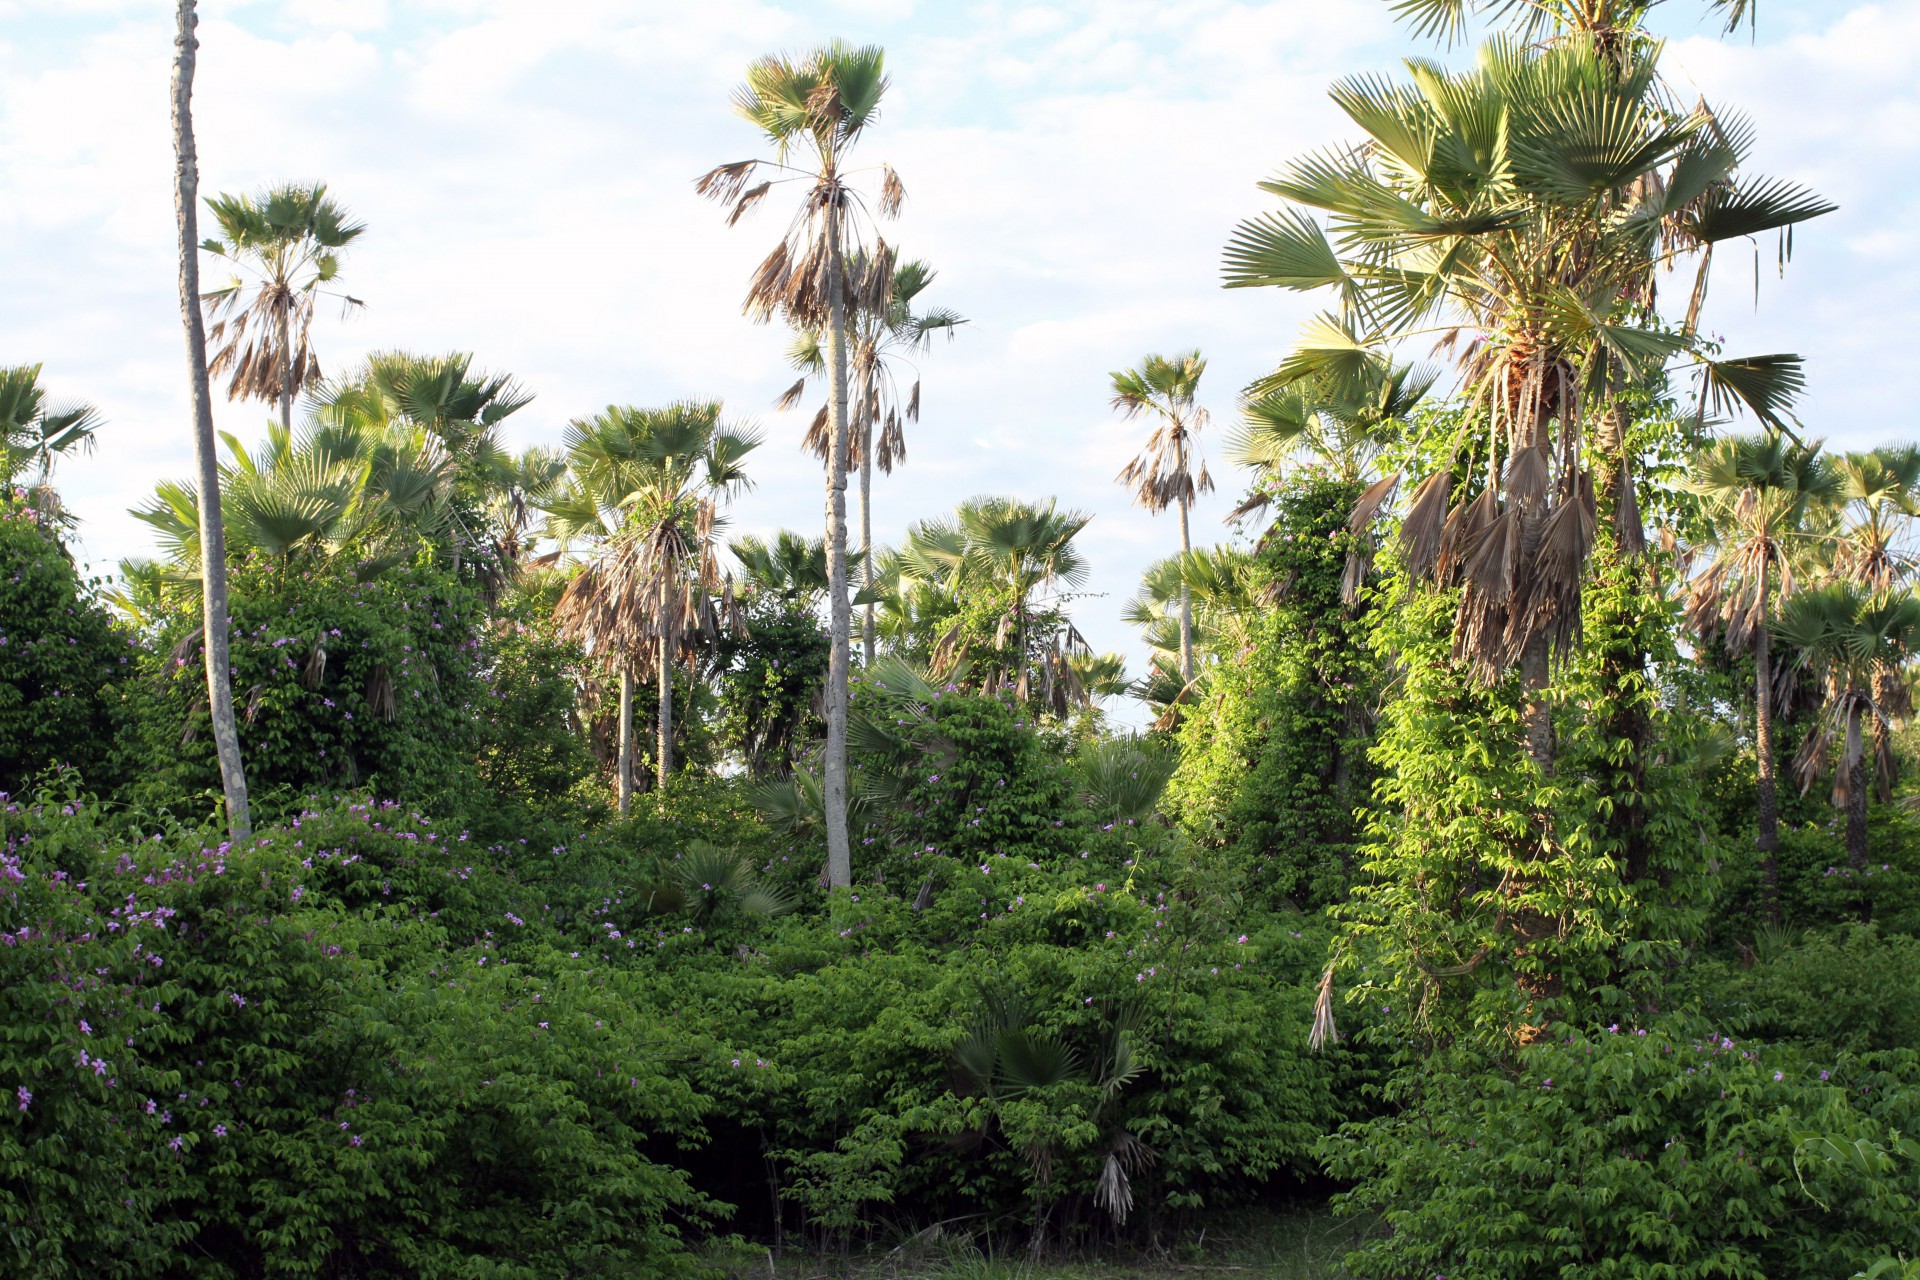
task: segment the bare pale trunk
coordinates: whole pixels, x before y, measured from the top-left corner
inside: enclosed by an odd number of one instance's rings
[[[862,553],[861,579],[863,593],[871,590],[873,576],[873,558],[871,504],[873,433],[872,370],[870,365],[862,370],[860,393],[861,452],[859,497]],[[871,666],[875,659],[875,615],[873,602],[864,603],[861,629],[864,665]]]
[[[1191,593],[1185,578],[1185,559],[1191,552],[1188,502],[1184,497],[1178,502],[1182,558],[1180,596],[1180,657],[1183,682],[1190,683],[1194,680]]]
[[[623,667],[620,677],[618,723],[617,800],[618,812],[624,815],[630,811],[634,777],[633,742],[633,678],[630,670]]]
[[[672,673],[669,631],[664,621],[670,605],[669,585],[663,580],[660,593],[660,604],[663,622],[659,638],[656,664],[658,684],[656,786],[664,789],[672,767]]]
[[[212,733],[221,774],[230,837],[236,843],[250,836],[249,802],[233,707],[230,672],[228,602],[223,525],[204,330],[199,298],[197,214],[197,160],[191,116],[191,100],[197,48],[195,0],[178,0],[172,115],[176,156],[175,196],[178,237],[180,298],[189,360],[198,495],[203,591],[203,644]]]
[[[844,257],[838,207],[827,212],[829,292],[828,355],[829,380],[829,457],[826,510],[826,546],[829,586],[830,656],[825,704],[826,733],[823,764],[823,809],[828,848],[828,878],[830,887],[851,886],[850,846],[847,823],[847,729],[850,653],[850,604],[848,596],[846,506],[849,436],[848,406],[849,396],[848,322],[844,283]]]
[[[1778,869],[1775,855],[1778,847],[1777,790],[1775,778],[1771,692],[1770,634],[1767,625],[1769,610],[1768,564],[1762,561],[1758,585],[1761,603],[1761,623],[1754,640],[1756,722],[1755,729],[1758,848],[1761,854],[1763,878],[1769,901],[1778,903]]]

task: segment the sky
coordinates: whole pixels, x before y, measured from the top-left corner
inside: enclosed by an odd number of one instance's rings
[[[784,332],[741,315],[748,276],[787,224],[777,196],[733,228],[692,182],[715,164],[766,154],[728,99],[753,57],[837,37],[885,46],[892,85],[860,159],[898,170],[910,200],[885,237],[940,272],[924,297],[969,319],[920,361],[924,417],[909,430],[907,464],[875,487],[875,537],[883,543],[974,494],[1050,497],[1094,517],[1079,540],[1093,571],[1074,613],[1096,649],[1126,652],[1137,674],[1145,652],[1120,615],[1146,564],[1178,547],[1176,520],[1135,509],[1114,478],[1147,433],[1109,409],[1109,375],[1150,353],[1202,349],[1216,492],[1197,505],[1196,540],[1219,540],[1246,479],[1218,456],[1240,387],[1282,359],[1315,298],[1219,286],[1220,249],[1236,223],[1277,203],[1254,186],[1298,154],[1354,135],[1325,92],[1342,75],[1393,71],[1409,55],[1459,58],[1394,25],[1387,0],[1040,0],[702,0],[203,0],[196,119],[203,195],[317,178],[369,228],[347,256],[342,284],[368,305],[349,318],[323,306],[313,340],[329,372],[375,350],[464,351],[537,395],[508,430],[510,444],[556,443],[566,421],[614,405],[715,397],[768,438],[751,460],[756,487],[733,507],[733,533],[822,528],[822,472],[797,446],[810,411],[775,412],[772,401],[792,380]],[[65,463],[56,480],[81,523],[79,553],[98,570],[154,548],[128,509],[191,468],[190,418],[177,289],[168,108],[173,6],[165,0],[0,0],[0,364],[39,363],[54,398],[93,402],[106,418],[95,453]],[[1759,134],[1751,169],[1815,187],[1842,207],[1796,234],[1794,259],[1779,277],[1773,241],[1724,253],[1705,323],[1733,355],[1796,350],[1809,362],[1804,423],[1842,448],[1920,437],[1901,407],[1920,403],[1920,326],[1920,0],[1765,0],[1757,32],[1723,39],[1696,0],[1672,0],[1657,11],[1672,85],[1750,115]],[[266,407],[215,399],[216,426],[251,441],[264,432]]]

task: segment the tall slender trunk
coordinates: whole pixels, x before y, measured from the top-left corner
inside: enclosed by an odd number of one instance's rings
[[[826,731],[823,766],[823,809],[828,848],[828,878],[830,887],[851,886],[851,865],[847,818],[847,728],[850,651],[850,603],[848,598],[846,504],[849,437],[848,406],[849,395],[848,322],[839,208],[827,210],[829,294],[828,350],[830,435],[826,511],[826,546],[829,583],[830,651],[825,707]],[[839,200],[837,181],[831,199]]]
[[[1185,576],[1185,561],[1191,550],[1189,522],[1189,504],[1183,496],[1178,504],[1182,556],[1180,598],[1180,657],[1183,682],[1190,684],[1194,678],[1191,595]]]
[[[656,668],[658,687],[656,763],[656,786],[664,789],[672,767],[672,735],[673,729],[671,645],[666,618],[671,602],[669,583],[663,578],[660,590],[660,607],[662,611],[662,624],[658,641]]]
[[[630,812],[634,778],[633,737],[633,678],[630,668],[623,666],[620,675],[618,722],[617,805],[619,814],[625,815]]]
[[[1757,846],[1761,854],[1763,878],[1770,901],[1778,901],[1778,869],[1775,855],[1778,848],[1778,824],[1777,793],[1774,765],[1769,618],[1769,564],[1763,559],[1759,573],[1758,587],[1761,604],[1761,623],[1754,641],[1756,722],[1755,726],[1757,813],[1758,831]]]
[[[874,406],[872,400],[872,367],[870,362],[861,370],[859,415],[861,435],[861,453],[859,498],[862,554],[861,579],[863,592],[871,590],[873,576],[873,552],[870,491],[872,486]],[[875,660],[875,615],[873,602],[869,600],[864,604],[861,628],[864,665],[871,666]]]
[[[291,331],[290,318],[290,303],[283,298],[276,307],[277,333],[279,348],[280,414],[283,428],[290,431],[293,396],[293,364],[290,346]]]
[[[1843,766],[1849,770],[1848,784],[1846,842],[1849,864],[1857,878],[1867,870],[1869,855],[1867,814],[1868,808],[1867,773],[1862,738],[1861,712],[1856,701],[1849,713]]]
[[[228,601],[223,526],[204,331],[199,296],[197,213],[197,159],[191,117],[191,100],[197,48],[195,0],[178,0],[172,115],[176,156],[175,197],[179,250],[179,288],[190,370],[202,562],[204,658],[213,736],[222,779],[230,838],[237,843],[250,835],[249,803],[233,705],[230,675]]]

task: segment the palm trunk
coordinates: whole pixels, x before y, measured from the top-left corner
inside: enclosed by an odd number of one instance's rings
[[[850,654],[850,605],[848,600],[846,501],[849,444],[847,314],[839,208],[829,208],[827,218],[829,291],[828,364],[830,384],[829,409],[829,458],[826,507],[830,629],[830,656],[825,704],[826,734],[823,764],[823,809],[828,848],[828,879],[830,887],[851,886],[850,846],[847,825],[847,725]]]
[[[1848,716],[1844,761],[1843,766],[1849,770],[1848,783],[1846,842],[1849,864],[1858,878],[1867,870],[1869,855],[1867,815],[1868,811],[1867,776],[1862,739],[1861,712],[1856,701]]]
[[[1191,552],[1188,502],[1183,496],[1178,504],[1182,554],[1180,600],[1180,656],[1183,682],[1190,684],[1194,678],[1191,596],[1190,589],[1184,578],[1185,560]]]
[[[1550,678],[1550,654],[1548,642],[1544,634],[1536,631],[1527,641],[1522,651],[1520,665],[1524,691],[1522,712],[1528,755],[1543,775],[1552,776],[1555,766],[1555,745],[1550,703],[1546,694]]]
[[[631,670],[623,666],[620,676],[618,724],[617,799],[618,812],[624,816],[630,812],[634,778],[633,741],[633,680]]]
[[[861,572],[862,592],[871,590],[873,570],[873,554],[870,495],[873,467],[873,435],[872,370],[870,366],[862,370],[860,391],[861,453],[859,501],[863,559]],[[875,660],[874,604],[870,600],[864,604],[861,628],[864,664],[870,667]]]
[[[179,284],[189,361],[197,479],[203,590],[203,645],[213,737],[222,780],[230,838],[236,843],[250,836],[249,802],[233,707],[230,675],[228,603],[223,526],[198,273],[197,198],[197,159],[191,119],[191,99],[197,46],[195,0],[178,0],[176,54],[173,82],[173,122],[176,157],[175,198],[180,260]]]
[[[290,349],[290,325],[289,304],[284,298],[276,308],[277,335],[279,347],[280,413],[283,428],[290,432],[291,426],[291,410],[293,399],[293,372],[292,353]]]
[[[672,767],[672,673],[669,629],[665,624],[670,602],[669,584],[663,579],[660,594],[662,621],[658,643],[656,670],[658,686],[656,763],[656,786],[664,789]]]
[[[1777,787],[1775,779],[1771,695],[1770,633],[1768,627],[1769,601],[1768,564],[1763,560],[1760,568],[1758,586],[1761,603],[1761,622],[1754,643],[1755,669],[1756,745],[1758,848],[1761,854],[1763,878],[1770,900],[1778,901],[1778,869],[1775,855],[1778,848],[1778,829]]]
[[[1883,768],[1891,759],[1890,728],[1886,712],[1893,694],[1892,675],[1882,666],[1875,666],[1871,679],[1871,687],[1875,711],[1873,719],[1873,751],[1869,774],[1873,778],[1876,797],[1882,804],[1891,803],[1893,778],[1890,768]]]

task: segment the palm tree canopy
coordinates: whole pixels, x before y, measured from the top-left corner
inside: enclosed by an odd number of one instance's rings
[[[1581,443],[1588,422],[1625,388],[1659,382],[1676,356],[1688,358],[1703,376],[1700,414],[1742,405],[1767,425],[1782,426],[1803,378],[1797,356],[1717,359],[1695,332],[1712,244],[1793,226],[1834,207],[1801,187],[1737,174],[1753,138],[1745,123],[1704,108],[1678,117],[1656,84],[1657,43],[1637,39],[1618,47],[1581,32],[1540,45],[1503,35],[1482,48],[1475,67],[1455,74],[1427,61],[1409,61],[1406,83],[1368,76],[1339,82],[1331,96],[1366,135],[1359,144],[1311,153],[1261,185],[1289,206],[1240,224],[1225,250],[1225,284],[1333,292],[1337,307],[1316,317],[1275,373],[1249,388],[1251,398],[1316,377],[1357,390],[1390,364],[1397,343],[1425,334],[1456,350],[1465,415],[1413,502],[1412,569],[1465,587],[1456,622],[1456,651],[1492,676],[1539,641],[1564,654],[1579,628],[1582,573],[1594,541],[1597,499]],[[1654,308],[1659,268],[1691,261],[1699,268],[1685,323],[1674,328]],[[1633,513],[1630,467],[1616,467],[1616,520]],[[1487,478],[1484,493],[1451,481],[1463,455]],[[1395,475],[1362,505],[1370,517],[1399,478]]]
[[[570,424],[563,436],[570,466],[567,481],[540,505],[547,514],[546,532],[564,552],[577,542],[589,539],[598,549],[562,595],[555,614],[563,633],[579,639],[592,652],[615,659],[645,678],[658,664],[662,638],[672,657],[685,660],[707,648],[722,626],[732,623],[733,595],[718,562],[719,500],[747,488],[744,459],[760,442],[755,434],[722,424],[720,402],[688,400],[653,409],[617,406]]]
[[[1199,458],[1195,435],[1205,425],[1208,415],[1197,399],[1198,384],[1207,364],[1197,349],[1170,357],[1157,354],[1147,356],[1136,367],[1111,374],[1112,406],[1130,419],[1144,414],[1155,419],[1155,426],[1142,452],[1125,467],[1116,479],[1132,491],[1137,504],[1156,514],[1176,505],[1189,506],[1197,493],[1211,491],[1213,485],[1203,459]]]
[[[1321,377],[1300,380],[1243,401],[1241,421],[1226,444],[1229,458],[1244,466],[1275,470],[1293,461],[1325,469],[1349,482],[1372,478],[1374,464],[1384,449],[1398,437],[1439,376],[1435,371],[1398,361],[1383,369],[1370,370],[1357,384]],[[1240,509],[1236,514],[1266,503],[1263,495]]]
[[[208,364],[211,376],[229,373],[228,398],[274,400],[302,389],[320,377],[320,367],[310,347],[309,328],[316,298],[338,279],[342,251],[364,232],[328,194],[324,183],[278,185],[254,195],[223,194],[206,199],[222,235],[204,240],[202,249],[227,261],[236,269],[226,284],[200,295],[212,325],[207,339],[218,347]],[[341,293],[343,309],[364,305],[357,299]],[[283,358],[292,386],[282,386]],[[287,322],[284,352],[280,321]]]
[[[755,62],[733,99],[737,112],[758,127],[775,149],[775,160],[745,160],[719,166],[697,181],[696,191],[732,207],[727,223],[733,225],[782,181],[809,183],[807,193],[784,239],[762,263],[750,287],[745,311],[762,322],[779,312],[800,328],[817,328],[829,322],[829,241],[854,245],[851,219],[861,199],[845,181],[847,152],[876,117],[887,86],[882,49],[835,41],[796,57],[770,55]],[[891,254],[881,242],[871,254],[861,275],[844,269],[845,296],[855,309],[880,309],[893,274]],[[885,165],[877,212],[886,217],[897,215],[906,195],[894,170]],[[772,169],[774,176],[755,182],[762,169]]]
[[[40,382],[41,364],[0,367],[0,488],[9,485],[29,470],[37,472],[37,483],[44,488],[58,459],[73,452],[91,449],[102,420],[96,407],[82,403],[51,404]]]
[[[1784,595],[1795,591],[1796,573],[1808,564],[1817,539],[1807,526],[1810,513],[1839,493],[1838,477],[1822,455],[1820,443],[1803,443],[1777,431],[1722,438],[1696,454],[1687,487],[1701,498],[1712,531],[1711,566],[1690,583],[1687,611],[1690,624],[1700,632],[1724,625],[1730,645],[1744,649],[1756,629],[1767,624],[1768,597],[1776,588]]]
[[[1842,455],[1831,462],[1836,484],[1833,507],[1831,572],[1873,590],[1885,590],[1912,577],[1916,562],[1911,543],[1911,520],[1920,513],[1920,446],[1898,445]]]
[[[731,542],[728,547],[741,564],[751,588],[792,600],[813,602],[824,596],[829,586],[824,537],[809,538],[789,530],[780,530],[771,542],[756,535],[746,535]]]
[[[925,260],[896,261],[886,295],[878,307],[859,311],[849,318],[850,367],[868,389],[868,403],[855,406],[869,425],[878,427],[872,462],[888,474],[906,458],[904,425],[920,419],[921,383],[916,370],[909,388],[903,394],[902,377],[911,356],[928,350],[936,336],[951,338],[966,319],[950,308],[932,307],[915,311],[915,302],[938,274]],[[789,409],[799,403],[809,379],[826,377],[826,336],[819,326],[798,330],[788,349],[788,361],[802,375],[779,399],[778,408]],[[829,447],[827,413],[824,404],[811,422],[802,446],[824,461]],[[849,276],[863,279],[869,269],[867,250],[861,248],[849,253]],[[860,466],[862,439],[851,439],[849,465]]]
[[[265,443],[252,452],[231,433],[222,433],[229,459],[220,466],[221,515],[230,557],[261,555],[284,562],[302,553],[323,560],[341,557],[364,561],[363,571],[399,561],[420,547],[443,545],[450,524],[453,472],[450,460],[424,432],[398,427],[346,426],[316,420],[298,433],[271,423]],[[196,562],[199,555],[199,499],[192,484],[166,480],[134,515],[154,528],[165,551],[181,565]]]

